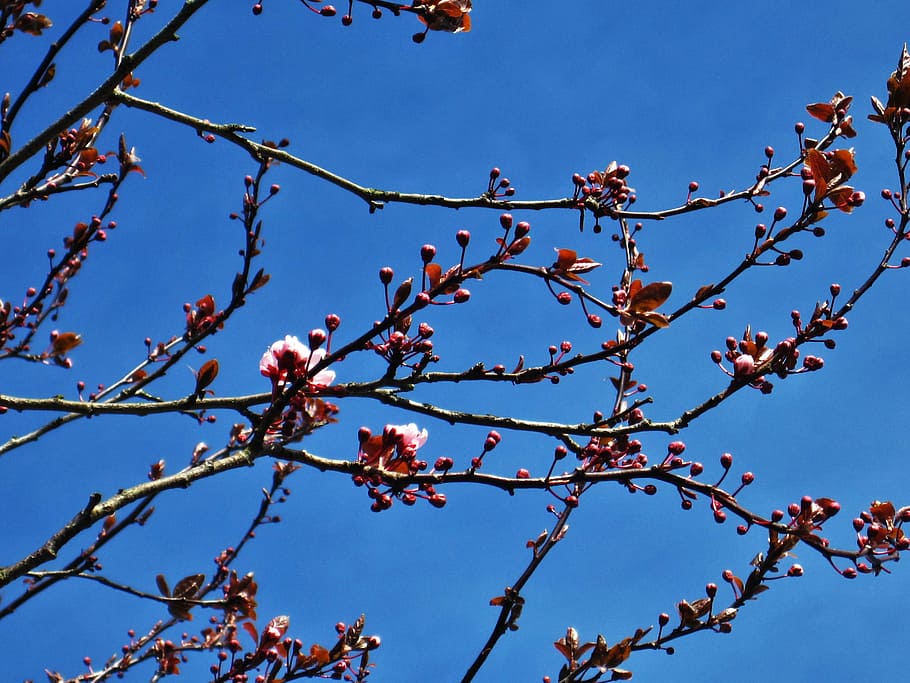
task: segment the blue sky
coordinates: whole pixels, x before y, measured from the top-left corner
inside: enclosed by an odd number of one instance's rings
[[[895,3],[673,3],[475,3],[471,33],[409,40],[419,26],[413,17],[373,19],[359,6],[352,27],[313,15],[297,2],[267,0],[262,16],[252,17],[248,2],[211,3],[137,74],[143,81],[136,94],[200,117],[256,125],[254,137],[291,139],[290,152],[366,186],[460,197],[479,195],[494,164],[512,180],[520,200],[570,195],[572,174],[625,162],[643,210],[680,205],[693,179],[705,196],[750,185],[769,144],[787,159],[798,152],[792,125],[801,119],[818,136],[803,107],[841,90],[855,97],[857,177],[869,200],[853,216],[830,215],[824,239],[799,238],[807,258],[786,268],[756,269],[725,294],[727,310],[686,317],[644,345],[636,359],[636,377],[651,387],[650,417],[669,419],[727,385],[708,355],[749,324],[776,339],[790,335],[790,310],[809,311],[835,281],[849,291],[869,274],[888,242],[881,188],[895,184],[885,129],[865,121],[869,94],[885,99],[884,84],[908,35],[910,12]],[[497,617],[487,602],[518,576],[529,558],[524,542],[552,524],[548,496],[448,487],[446,510],[398,505],[378,516],[345,476],[302,471],[292,477],[281,524],[265,528],[237,567],[258,576],[261,625],[272,615],[290,614],[293,636],[329,645],[335,623],[367,615],[367,631],[381,636],[375,681],[459,680]],[[109,382],[144,357],[143,339],[181,334],[184,301],[228,297],[241,237],[227,215],[238,208],[251,159],[221,140],[208,146],[190,132],[139,111],[117,110],[105,142],[112,150],[122,129],[148,175],[129,179],[114,215],[120,226],[85,265],[58,325],[84,335],[70,372],[7,360],[0,365],[0,393],[75,397],[75,381]],[[720,453],[734,453],[734,472],[755,471],[757,481],[739,500],[764,513],[807,495],[835,497],[844,511],[824,529],[834,544],[852,546],[850,519],[875,499],[907,503],[905,346],[907,273],[895,270],[859,305],[821,372],[779,382],[770,398],[745,390],[681,434],[690,455],[718,474]],[[294,169],[278,166],[269,176],[283,188],[263,212],[266,245],[260,262],[273,278],[207,347],[222,367],[214,389],[222,396],[267,391],[257,360],[272,340],[320,327],[326,313],[340,314],[349,339],[385,313],[377,269],[391,265],[399,278],[420,274],[420,245],[435,243],[442,263],[457,261],[456,230],[472,231],[470,258],[485,259],[499,233],[498,212],[390,206],[371,216],[362,201]],[[572,624],[584,639],[620,640],[684,599],[694,599],[728,567],[743,575],[766,539],[714,523],[704,503],[684,514],[672,489],[649,498],[606,485],[587,493],[566,537],[527,587],[521,629],[503,639],[478,681],[555,679],[561,662],[552,644]],[[639,680],[860,680],[910,634],[904,614],[910,578],[901,564],[889,575],[846,582],[809,551],[796,549],[807,576],[780,582],[741,613],[730,636],[703,634],[677,642],[675,655],[639,653],[626,663]],[[2,565],[30,551],[75,512],[95,489],[108,495],[144,479],[149,463],[162,458],[178,468],[199,441],[222,444],[233,416],[200,427],[188,419],[106,418],[80,422],[2,457]],[[268,461],[161,497],[149,526],[124,535],[102,559],[105,573],[153,591],[156,572],[174,579],[209,568],[220,549],[237,541],[270,478]],[[443,370],[545,358],[547,345],[569,339],[579,351],[597,349],[613,328],[588,329],[577,307],[560,307],[537,283],[498,272],[473,285],[469,304],[428,312]],[[100,663],[123,642],[129,627],[141,632],[162,616],[156,606],[70,581],[0,624],[8,680],[42,679],[44,667],[75,676],[86,654]],[[654,279],[674,282],[674,300],[727,272],[751,247],[757,215],[744,203],[646,226],[639,240]],[[456,387],[420,396],[454,408],[510,412],[529,419],[585,420],[610,403],[609,366],[589,366],[558,386]],[[0,216],[7,257],[0,272],[0,297],[14,301],[44,273],[47,249],[100,205],[100,198],[80,193]],[[464,465],[479,449],[487,429],[450,426],[355,399],[341,401],[340,422],[307,439],[304,448],[330,458],[355,458],[358,427],[415,421],[428,428],[427,459],[448,455]],[[621,271],[620,253],[605,233],[579,232],[574,212],[515,213],[532,224],[532,244],[520,262],[549,266],[555,246],[570,248],[605,264],[589,276],[593,289],[607,294]],[[111,57],[94,49],[106,30],[98,26],[59,60],[56,82],[22,112],[20,139],[42,126],[104,75]],[[546,439],[506,433],[487,465],[492,472],[544,474],[554,444]],[[15,92],[41,54],[37,37],[18,36],[0,47],[4,89]],[[383,371],[378,359],[361,354],[337,365],[338,382],[370,379]],[[9,414],[0,417],[3,439],[39,424],[43,416]],[[192,374],[177,367],[159,391],[175,398],[192,391]],[[141,40],[169,16],[165,2],[138,26]],[[43,11],[64,27],[69,3],[44,2]],[[782,188],[765,202],[798,210],[795,195]],[[646,435],[645,452],[663,455],[668,436]],[[196,679],[202,681],[210,659],[199,658]],[[0,186],[3,197],[16,187],[12,178]]]

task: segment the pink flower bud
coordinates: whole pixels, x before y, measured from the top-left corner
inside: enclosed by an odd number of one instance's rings
[[[734,377],[739,378],[751,374],[755,368],[755,362],[751,355],[744,354],[737,357],[734,361]]]
[[[309,348],[314,351],[320,347],[326,341],[326,332],[321,329],[317,328],[310,331],[308,335]]]

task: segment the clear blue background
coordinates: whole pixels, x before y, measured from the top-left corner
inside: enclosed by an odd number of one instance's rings
[[[413,17],[370,19],[368,7],[356,6],[353,27],[315,16],[297,2],[268,0],[260,18],[239,0],[209,5],[143,68],[138,95],[213,121],[252,123],[259,138],[290,138],[291,152],[369,187],[473,197],[485,189],[489,168],[499,165],[525,199],[566,196],[574,173],[627,162],[642,210],[683,203],[691,179],[705,196],[749,186],[770,144],[782,160],[798,153],[793,127],[809,102],[827,101],[838,88],[856,99],[857,185],[870,199],[853,217],[829,216],[825,239],[798,238],[807,258],[786,268],[755,269],[726,294],[728,309],[690,315],[655,337],[636,355],[636,376],[656,397],[648,416],[668,420],[727,385],[708,355],[749,324],[776,340],[790,334],[790,309],[809,312],[835,280],[849,291],[867,277],[889,239],[880,189],[895,184],[885,129],[865,121],[870,93],[880,96],[908,32],[910,12],[897,2],[718,3],[476,2],[472,33],[410,42],[419,25]],[[519,575],[529,558],[524,542],[552,524],[543,492],[516,495],[452,485],[445,511],[421,505],[372,514],[366,495],[343,476],[302,471],[288,481],[293,491],[278,525],[265,528],[236,568],[257,573],[261,626],[273,615],[290,614],[292,636],[330,645],[335,622],[367,614],[367,632],[381,635],[375,681],[458,680],[489,633],[497,612],[486,603]],[[209,293],[226,302],[242,238],[227,214],[240,208],[243,178],[256,165],[228,143],[204,144],[191,130],[121,108],[105,135],[110,150],[123,130],[149,177],[131,177],[114,216],[120,226],[89,259],[58,325],[84,335],[71,372],[7,361],[0,366],[0,391],[28,396],[75,395],[75,381],[110,382],[144,357],[143,338],[166,339],[183,328],[182,304]],[[821,372],[780,382],[770,398],[746,391],[695,423],[681,438],[714,476],[723,450],[735,455],[734,473],[757,473],[740,502],[764,513],[807,495],[837,498],[845,511],[824,529],[834,544],[852,547],[850,519],[875,499],[907,503],[905,341],[907,333],[906,272],[889,272],[853,315]],[[503,638],[478,681],[535,680],[558,673],[561,658],[551,644],[572,624],[584,639],[620,640],[684,599],[696,599],[727,567],[744,576],[766,541],[758,531],[739,538],[732,523],[716,526],[705,503],[684,514],[672,489],[650,498],[607,485],[587,493],[566,537],[527,587],[520,630]],[[288,167],[269,174],[283,189],[264,211],[266,246],[260,261],[273,278],[208,346],[222,367],[214,389],[224,396],[267,390],[256,364],[266,345],[288,333],[304,336],[331,311],[342,316],[341,339],[352,338],[384,311],[377,270],[390,264],[400,279],[419,274],[419,247],[434,242],[443,265],[456,261],[455,230],[472,230],[471,260],[487,258],[500,231],[496,212],[391,206],[371,216],[362,201]],[[796,550],[808,576],[780,582],[741,613],[730,636],[704,634],[677,642],[675,656],[641,652],[626,663],[639,680],[864,680],[872,668],[896,664],[905,638],[908,572],[847,582],[811,552]],[[225,413],[214,426],[173,418],[108,418],[79,422],[2,457],[2,564],[36,548],[97,490],[107,495],[144,479],[149,463],[164,458],[173,472],[188,460],[197,441],[221,445],[234,416]],[[172,579],[212,568],[211,557],[238,540],[270,478],[269,461],[162,496],[148,527],[128,532],[101,557],[106,576],[152,591],[158,571]],[[473,285],[470,304],[428,312],[443,370],[546,359],[546,346],[567,339],[586,352],[612,336],[611,321],[593,332],[576,307],[560,307],[538,282],[498,272]],[[125,641],[127,628],[141,633],[163,614],[158,606],[71,580],[0,623],[5,680],[42,679],[44,667],[75,676],[86,654],[100,664]],[[757,216],[745,203],[646,226],[639,242],[654,279],[674,282],[673,305],[724,274],[750,249]],[[587,366],[561,385],[447,387],[419,394],[449,407],[510,413],[531,419],[582,421],[611,403],[610,366]],[[45,251],[101,207],[101,197],[81,193],[0,216],[4,245],[0,296],[15,301],[44,275]],[[430,430],[427,460],[448,454],[462,467],[479,451],[486,429],[449,426],[356,400],[345,400],[339,422],[303,444],[326,458],[354,458],[357,427],[416,421]],[[110,56],[94,49],[106,28],[87,29],[59,61],[56,81],[24,109],[14,133],[20,143],[87,91],[110,69]],[[548,266],[555,247],[570,247],[605,264],[588,279],[605,294],[621,272],[621,254],[605,233],[578,232],[575,212],[516,214],[531,222],[533,243],[520,262]],[[544,473],[554,443],[508,432],[486,466],[492,471]],[[47,42],[21,34],[0,48],[1,88],[16,92]],[[383,370],[379,359],[363,354],[336,366],[339,382],[372,378]],[[44,418],[10,413],[0,418],[2,435],[22,434]],[[177,369],[159,391],[174,398],[192,391],[192,373]],[[167,19],[170,2],[137,25],[139,41]],[[45,2],[42,9],[62,28],[72,3]],[[644,436],[645,452],[661,458],[669,436]],[[779,189],[765,203],[799,209],[795,195]],[[201,681],[211,659],[203,655],[185,669]],[[201,612],[186,630],[203,627]]]

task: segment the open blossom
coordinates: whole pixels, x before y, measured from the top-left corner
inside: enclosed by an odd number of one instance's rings
[[[394,472],[408,473],[417,466],[416,453],[428,440],[428,433],[427,429],[419,430],[416,424],[412,423],[405,425],[385,425],[382,435],[369,435],[361,443],[359,456],[361,461],[368,465],[381,467]]]
[[[326,353],[324,349],[319,349],[312,351],[295,336],[287,335],[284,339],[275,341],[263,355],[260,361],[260,371],[263,376],[269,377],[276,388],[304,376],[310,369],[322,361]],[[314,374],[308,381],[311,386],[327,386],[335,380],[335,371],[328,369],[322,369]]]
[[[417,450],[427,442],[428,438],[428,432],[426,428],[420,431],[415,423],[411,423],[407,425],[388,425],[385,429],[395,436],[399,454],[405,457],[413,457]]]

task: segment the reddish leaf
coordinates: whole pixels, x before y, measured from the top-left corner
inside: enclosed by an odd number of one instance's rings
[[[310,649],[310,656],[314,658],[322,667],[331,661],[329,650],[318,644],[313,644]]]
[[[440,265],[436,263],[430,263],[425,266],[425,272],[431,289],[437,287],[441,279],[442,274],[442,270]]]
[[[401,307],[410,296],[412,287],[413,278],[409,278],[401,283],[395,292],[392,303],[392,311],[398,311]]]
[[[176,584],[173,590],[172,597],[187,598],[192,598],[203,584],[205,580],[205,574],[195,574],[184,577]]]
[[[109,33],[109,41],[112,46],[118,46],[123,38],[124,30],[122,23],[120,21],[116,21],[111,27]]]
[[[819,201],[827,193],[827,179],[828,165],[822,153],[813,148],[807,151],[805,163],[811,171],[815,182],[815,190],[814,201]]]
[[[664,328],[669,327],[670,323],[669,318],[663,314],[656,312],[646,312],[637,314],[637,318],[638,318],[659,328]]]
[[[530,236],[524,236],[524,237],[514,240],[509,247],[507,251],[509,256],[515,256],[522,253],[529,245],[531,240]]]
[[[565,271],[573,265],[577,259],[577,255],[576,251],[569,249],[564,249],[556,248],[557,255],[557,259],[553,266],[555,270]]]
[[[264,286],[269,282],[270,278],[269,274],[264,273],[263,269],[259,269],[253,278],[249,288],[250,292],[257,290]]]
[[[43,30],[48,28],[53,25],[50,19],[44,15],[31,12],[27,12],[19,17],[15,23],[15,28],[25,33],[35,36],[40,36]]]
[[[670,295],[672,290],[672,283],[668,282],[655,282],[642,287],[631,296],[627,307],[630,313],[640,313],[653,311],[665,302]]]
[[[80,335],[72,332],[59,333],[52,338],[52,346],[53,354],[57,356],[62,356],[82,343],[82,339]]]
[[[854,154],[851,149],[838,149],[833,152],[831,163],[832,171],[843,176],[840,180],[842,182],[848,180],[857,170]]]
[[[196,303],[196,308],[201,316],[207,316],[212,315],[215,311],[215,301],[212,295],[209,294],[199,299]]]
[[[217,376],[219,369],[219,365],[217,359],[211,359],[204,363],[196,374],[196,384],[195,393],[199,395],[212,383]]]
[[[841,186],[829,192],[826,198],[832,202],[836,208],[846,213],[852,213],[853,207],[850,202],[854,192],[853,186]]]
[[[835,109],[831,104],[825,103],[814,103],[816,104],[811,104],[806,107],[808,113],[816,119],[826,122],[833,122],[835,114]]]
[[[895,508],[891,502],[881,502],[875,501],[870,507],[870,512],[877,522],[882,523],[889,523],[893,520],[895,513]]]

